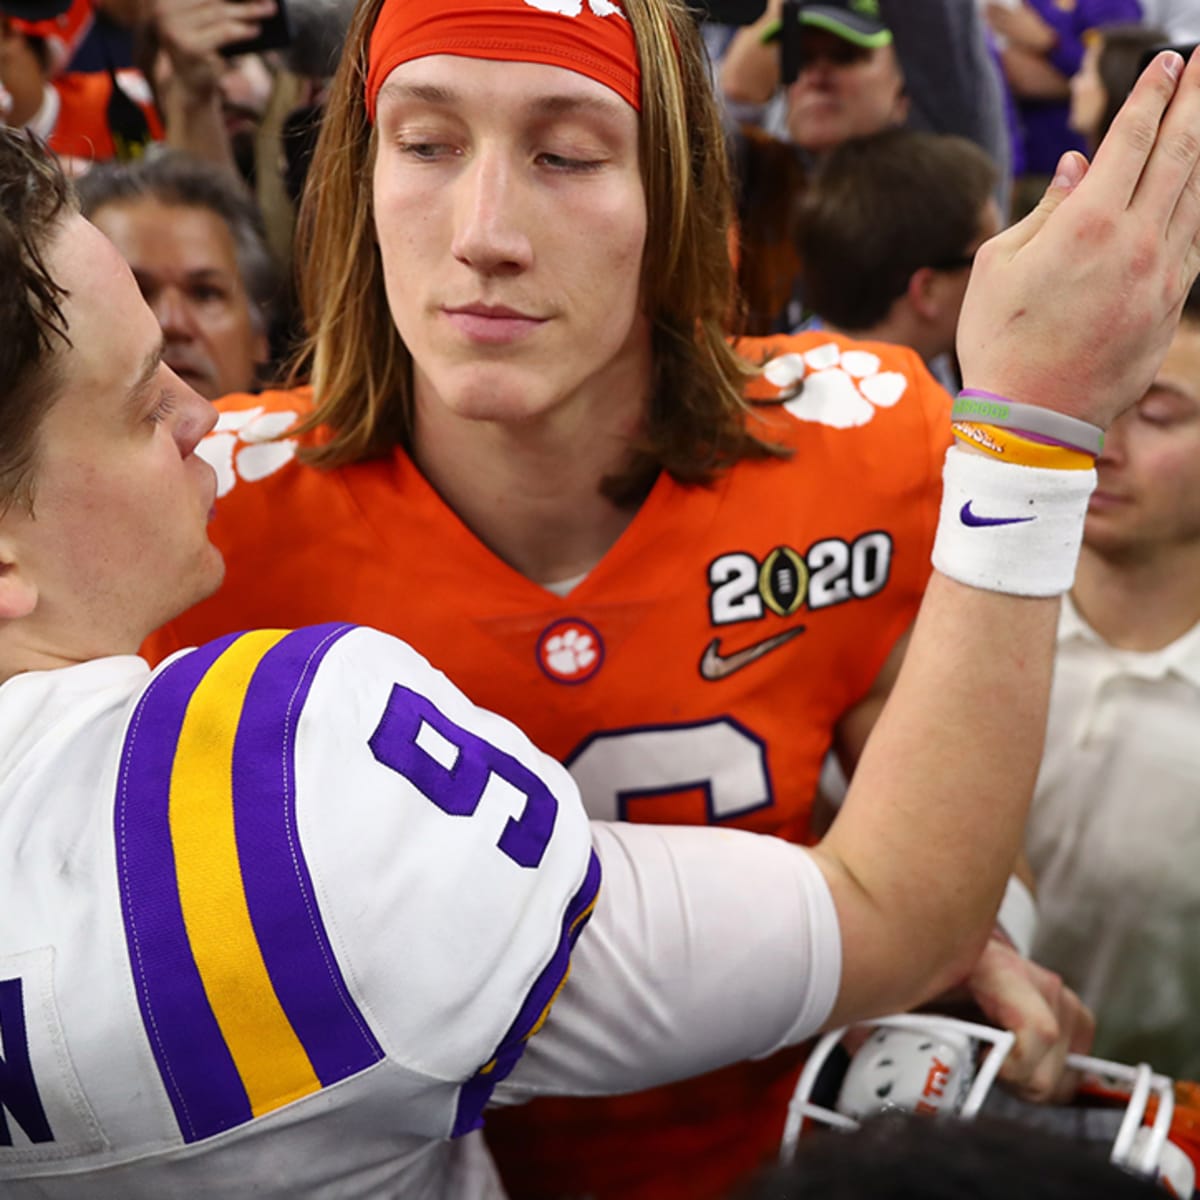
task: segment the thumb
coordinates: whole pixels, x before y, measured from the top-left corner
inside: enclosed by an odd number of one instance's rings
[[[1024,219],[1014,226],[1012,232],[1018,248],[1026,243],[1038,232],[1061,203],[1068,197],[1084,178],[1089,167],[1088,160],[1077,151],[1067,151],[1059,161],[1054,177],[1039,203]]]

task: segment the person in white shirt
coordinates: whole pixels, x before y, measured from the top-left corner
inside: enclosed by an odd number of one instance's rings
[[[1040,920],[1033,957],[1061,973],[1096,1011],[1096,1054],[1124,1061],[1148,1061],[1158,1070],[1193,1079],[1200,1073],[1200,938],[1200,660],[1200,294],[1193,294],[1155,383],[1136,406],[1113,423],[1098,461],[1099,485],[1091,500],[1077,579],[1061,615],[1046,748],[1028,829],[1027,852],[1037,878]]]

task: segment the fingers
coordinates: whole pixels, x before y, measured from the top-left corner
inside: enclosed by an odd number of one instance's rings
[[[1030,987],[1022,1015],[1011,1028],[1017,1039],[999,1076],[1024,1098],[1036,1102],[1064,1103],[1070,1099],[1079,1083],[1075,1073],[1066,1069],[1067,1054],[1082,1053],[1091,1045],[1094,1028],[1093,1016],[1057,975],[1025,960],[1026,977]]]
[[[259,32],[260,22],[273,14],[276,7],[274,0],[183,0],[177,3],[163,3],[159,0],[159,17],[170,42],[192,54],[209,54],[224,46],[253,38]]]
[[[1014,252],[1034,237],[1055,210],[1083,180],[1089,169],[1088,161],[1083,155],[1075,151],[1068,151],[1060,160],[1051,183],[1038,205],[1019,222],[1000,235],[1011,243],[1010,249]]]
[[[1193,241],[1200,223],[1200,212],[1195,201],[1196,175],[1200,161],[1200,54],[1194,53],[1183,74],[1174,97],[1161,124],[1157,141],[1135,193],[1134,207],[1144,208],[1150,222],[1166,232],[1168,247],[1179,252]]]
[[[1016,1039],[999,1076],[1025,1099],[1042,1102],[1069,1099],[1078,1081],[1065,1067],[1068,1053],[1082,1053],[1090,1046],[1095,1026],[1091,1015],[1076,995],[1057,975],[1022,957],[1006,943],[992,939],[967,983],[976,1003],[990,1021],[1013,1032]]]
[[[1103,192],[1103,202],[1119,211],[1129,206],[1153,152],[1161,149],[1158,145],[1160,126],[1175,94],[1183,68],[1183,61],[1176,52],[1165,52],[1156,57],[1140,77],[1118,113],[1095,155],[1091,176],[1095,188]],[[1166,213],[1175,205],[1173,197]]]

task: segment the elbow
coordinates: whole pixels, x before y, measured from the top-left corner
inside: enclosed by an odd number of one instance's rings
[[[940,952],[930,957],[923,978],[916,980],[917,994],[904,1008],[912,1008],[925,1004],[961,985],[972,972],[990,937],[993,926],[990,922],[984,925],[975,924],[954,931],[945,940]]]

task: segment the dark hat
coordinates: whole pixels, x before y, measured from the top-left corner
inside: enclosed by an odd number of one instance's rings
[[[793,13],[798,24],[807,27],[821,29],[865,49],[874,49],[892,44],[893,39],[891,31],[883,22],[880,14],[878,0],[836,0],[832,2],[813,2],[802,0],[794,6],[785,4],[783,17],[770,22],[761,34],[762,44],[770,44],[778,40],[783,30],[783,21],[792,19]]]
[[[798,19],[802,25],[825,30],[843,39],[862,47],[872,49],[892,44],[892,32],[882,20],[878,0],[834,0],[836,2],[802,3],[798,11]]]
[[[0,0],[0,15],[33,24],[53,20],[67,12],[71,5],[71,0]]]

